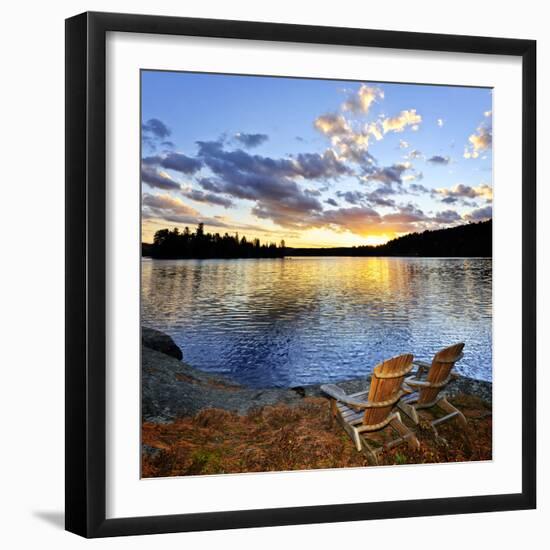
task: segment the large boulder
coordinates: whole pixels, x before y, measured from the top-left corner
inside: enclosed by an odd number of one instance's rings
[[[142,327],[142,345],[150,349],[158,351],[181,361],[183,357],[181,350],[170,336],[160,331],[146,327]]]
[[[193,415],[207,408],[217,408],[244,414],[253,408],[259,408],[269,405],[279,404],[294,405],[302,402],[302,397],[295,391],[283,388],[256,389],[243,387],[217,374],[209,374],[193,368],[163,353],[142,346],[142,416],[144,421],[161,423],[171,421],[179,417]]]

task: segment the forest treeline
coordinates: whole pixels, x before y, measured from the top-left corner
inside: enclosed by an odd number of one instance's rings
[[[304,248],[293,249],[287,248],[287,255],[302,256],[381,256],[432,257],[492,257],[492,220],[470,223],[455,227],[437,230],[429,230],[419,233],[412,233],[393,239],[382,245],[372,246],[345,247],[316,249]]]
[[[178,228],[160,230],[155,233],[153,245],[142,244],[142,254],[156,258],[175,259],[195,258],[199,259],[210,258],[270,258],[283,257],[285,253],[285,242],[281,241],[279,245],[274,243],[262,244],[259,239],[248,240],[244,235],[241,239],[238,235],[204,233],[204,223],[199,223],[195,231],[191,232],[187,226],[182,232]]]
[[[367,246],[324,248],[293,248],[284,246],[286,242],[262,244],[259,239],[248,240],[243,235],[242,239],[237,235],[204,233],[204,224],[200,224],[193,233],[186,227],[183,231],[164,229],[156,231],[153,244],[142,243],[142,255],[157,258],[272,258],[288,256],[407,256],[430,257],[492,257],[492,220],[439,230],[428,230],[421,233],[412,233],[394,239],[380,246]]]

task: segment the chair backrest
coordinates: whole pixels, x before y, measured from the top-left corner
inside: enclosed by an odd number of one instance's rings
[[[455,364],[462,356],[462,351],[464,347],[464,343],[458,343],[441,350],[435,354],[429,371],[427,377],[427,381],[431,383],[438,384],[444,382],[449,376]],[[422,388],[419,393],[418,404],[426,404],[435,400],[444,385],[440,387],[430,388]]]
[[[413,368],[413,354],[404,354],[385,361],[381,363],[374,368],[369,391],[368,400],[372,402],[383,402],[391,399],[401,390],[403,381],[405,377]],[[366,409],[363,422],[364,424],[373,425],[384,421],[391,412],[394,405],[395,404],[391,403],[386,406]]]

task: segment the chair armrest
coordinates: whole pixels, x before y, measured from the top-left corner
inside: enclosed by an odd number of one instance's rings
[[[326,385],[322,385],[320,389],[326,394],[330,397],[338,401],[346,404],[356,409],[363,409],[368,408],[369,402],[358,399],[346,394],[341,388],[333,384],[328,384]]]
[[[435,382],[421,381],[414,377],[410,377],[404,380],[404,384],[413,387],[428,388],[437,389],[445,387],[450,381],[453,375],[449,374],[449,376],[444,380],[439,382]]]
[[[347,395],[341,388],[333,384],[328,384],[326,385],[322,385],[320,389],[330,397],[355,409],[380,408],[386,407],[395,403],[406,393],[411,393],[403,388],[399,390],[397,394],[384,401],[376,402],[366,401],[355,398],[351,395]]]
[[[422,381],[418,380],[415,376],[407,377],[404,381],[404,385],[407,385],[413,387],[420,387],[420,388],[424,387],[428,388],[431,387],[431,383],[426,381]]]
[[[368,398],[368,396],[369,390],[362,390],[362,391],[355,393],[349,394],[348,397],[358,398],[366,396],[367,400]]]

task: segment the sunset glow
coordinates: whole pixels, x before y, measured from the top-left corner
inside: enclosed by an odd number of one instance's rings
[[[201,221],[209,233],[227,233],[278,243],[283,239],[289,247],[326,247],[376,245],[406,233],[447,227],[492,218],[492,96],[491,89],[265,77],[153,71],[142,71],[142,242],[151,242],[157,229],[194,227]]]

